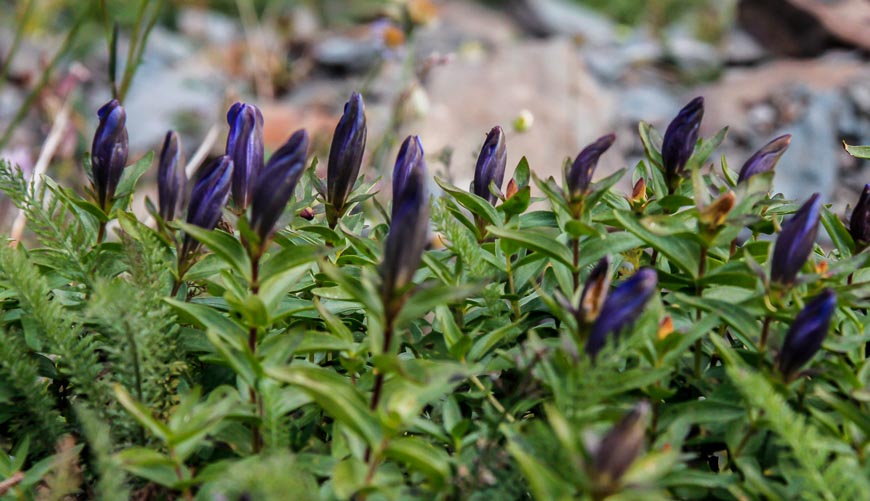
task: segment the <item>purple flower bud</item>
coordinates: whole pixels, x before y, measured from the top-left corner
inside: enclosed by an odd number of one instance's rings
[[[704,111],[704,97],[696,97],[682,109],[669,125],[664,135],[662,149],[662,161],[669,190],[673,192],[683,174],[685,167],[693,152],[698,138],[700,125]]]
[[[860,251],[870,243],[870,184],[866,184],[861,195],[859,200],[854,209],[851,216],[849,230],[856,246],[856,251]]]
[[[366,143],[367,132],[365,110],[363,99],[359,93],[354,92],[344,107],[344,112],[335,129],[329,154],[327,170],[327,200],[331,206],[331,210],[328,216],[331,225],[344,211],[346,202],[355,184],[359,174]]]
[[[655,270],[651,268],[642,268],[611,292],[605,301],[593,325],[585,348],[587,353],[594,358],[605,345],[609,334],[617,334],[634,322],[641,314],[644,306],[656,291],[657,283],[657,275]]]
[[[187,178],[184,169],[184,164],[177,134],[173,131],[169,131],[166,135],[159,159],[157,182],[159,201],[159,214],[166,222],[173,219],[183,199]]]
[[[401,145],[396,161],[393,172],[392,189],[394,199],[398,199],[399,195],[404,189],[411,172],[414,170],[422,167],[425,172],[425,164],[423,148],[418,136],[408,136]],[[397,206],[393,205],[393,213]]]
[[[612,489],[634,461],[639,454],[643,445],[648,417],[651,411],[649,403],[641,400],[632,411],[628,414],[608,432],[599,445],[594,458],[598,487],[607,490]]]
[[[780,158],[786,151],[790,143],[792,135],[786,134],[776,138],[769,142],[750,157],[744,164],[739,172],[738,183],[746,182],[751,177],[760,173],[773,171]]]
[[[785,377],[790,377],[808,362],[820,348],[828,332],[833,314],[836,308],[836,294],[830,289],[825,289],[823,292],[808,302],[805,306],[797,315],[787,333],[777,360],[777,368]]]
[[[225,155],[218,158],[201,170],[197,177],[191,192],[186,219],[187,223],[210,230],[214,229],[221,217],[222,211],[228,200],[233,172],[233,162],[229,156]],[[196,250],[199,244],[192,239],[189,235],[185,235],[181,256],[185,257],[190,253]]]
[[[226,153],[233,161],[232,198],[237,210],[242,211],[246,209],[250,203],[254,184],[259,173],[263,168],[264,160],[263,117],[261,112],[256,106],[244,103],[236,102],[229,110],[227,114],[227,120],[231,130],[227,138]]]
[[[570,168],[567,174],[568,195],[571,199],[575,199],[588,191],[595,170],[600,156],[611,147],[615,140],[615,134],[611,134],[601,137],[581,151],[576,158]]]
[[[423,161],[415,163],[408,171],[402,188],[393,194],[393,205],[391,225],[385,245],[383,262],[381,268],[382,283],[383,287],[382,292],[385,303],[389,304],[394,298],[394,294],[409,283],[418,267],[424,250],[426,246],[429,221],[429,206],[426,167]]]
[[[269,236],[274,225],[281,215],[304,170],[309,144],[309,138],[306,130],[299,130],[292,135],[285,144],[274,153],[259,177],[253,191],[250,226],[259,236],[262,243]]]
[[[126,120],[126,112],[117,100],[113,100],[98,109],[99,124],[94,136],[91,155],[92,169],[92,181],[99,205],[105,212],[110,206],[127,161],[128,151],[128,134],[125,126]]]
[[[476,164],[473,185],[474,194],[487,200],[494,205],[497,197],[491,193],[489,187],[492,182],[501,190],[506,164],[506,142],[504,132],[500,126],[495,126],[487,135]]]
[[[776,242],[773,253],[771,268],[771,279],[778,283],[786,285],[793,284],[799,271],[809,256],[813,248],[817,234],[820,217],[821,202],[818,192],[810,197],[791,218],[782,225],[782,230]]]
[[[611,280],[610,267],[610,260],[609,256],[605,256],[598,263],[591,272],[585,283],[580,300],[580,305],[578,311],[579,318],[584,323],[591,323],[597,318],[606,300]]]

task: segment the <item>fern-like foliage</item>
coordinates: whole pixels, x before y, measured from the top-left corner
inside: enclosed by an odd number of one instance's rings
[[[68,379],[74,393],[88,400],[95,409],[105,409],[111,400],[108,389],[102,380],[102,365],[99,360],[96,343],[92,336],[86,335],[75,312],[63,307],[56,297],[47,280],[27,258],[24,251],[0,245],[0,280],[5,288],[14,292],[25,315],[38,327],[46,345],[46,351],[56,356],[55,361],[58,371]]]
[[[20,332],[0,330],[0,375],[7,390],[13,389],[14,393],[7,405],[2,405],[14,418],[7,424],[10,435],[32,436],[44,450],[49,450],[63,429],[61,417],[56,408],[57,403],[54,397],[49,393],[48,380],[40,377],[38,361],[22,340]]]
[[[126,484],[126,475],[116,457],[112,455],[114,447],[111,438],[113,430],[91,410],[84,406],[76,406],[75,410],[84,435],[88,444],[97,480],[96,487],[98,498],[108,501],[122,501],[130,499],[129,490]]]
[[[28,182],[20,170],[7,161],[0,159],[0,189],[27,218],[27,228],[33,232],[42,246],[38,256],[41,263],[47,265],[73,282],[86,284],[90,282],[91,271],[89,267],[93,260],[91,248],[98,223],[95,218],[84,209],[73,202],[74,197],[46,176],[38,187],[33,181]]]

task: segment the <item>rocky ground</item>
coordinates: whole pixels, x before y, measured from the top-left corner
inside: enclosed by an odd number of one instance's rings
[[[489,128],[498,123],[508,129],[522,112],[535,118],[529,130],[508,132],[509,164],[515,164],[524,154],[538,175],[557,175],[564,159],[601,134],[617,132],[617,146],[603,158],[600,175],[637,162],[643,150],[635,133],[638,120],[644,119],[663,129],[678,109],[694,95],[704,95],[708,106],[701,133],[709,135],[726,125],[731,131],[722,149],[734,170],[757,148],[775,136],[788,131],[795,137],[778,167],[775,189],[800,200],[816,190],[843,212],[870,179],[868,167],[844,153],[841,141],[870,145],[870,69],[866,57],[870,36],[860,29],[867,2],[846,0],[770,0],[740,3],[736,23],[714,44],[681,25],[660,33],[618,25],[595,12],[556,0],[512,0],[498,11],[475,2],[453,1],[436,2],[437,13],[417,13],[429,23],[417,29],[412,40],[403,43],[394,25],[381,21],[345,29],[323,29],[314,14],[300,7],[277,19],[263,17],[260,29],[246,30],[236,18],[201,9],[182,7],[177,18],[177,31],[156,26],[126,103],[133,156],[158,147],[167,127],[179,129],[189,157],[213,127],[225,134],[224,111],[234,99],[256,102],[265,112],[267,146],[276,147],[296,128],[306,127],[315,134],[315,142],[323,153],[344,101],[353,89],[363,89],[367,100],[371,164],[374,172],[388,172],[397,147],[395,138],[419,133],[430,159],[430,168],[465,187],[471,179],[476,151]],[[58,157],[74,158],[77,150],[87,149],[97,107],[109,98],[103,70],[107,57],[99,52],[66,72],[57,85],[75,86],[84,98]],[[34,163],[54,105],[49,100],[16,133],[3,155],[12,156],[26,168]],[[9,75],[28,75],[38,71],[45,43],[30,41]],[[5,85],[0,90],[0,130],[4,129],[27,86]],[[224,141],[219,136],[211,149],[217,154]]]

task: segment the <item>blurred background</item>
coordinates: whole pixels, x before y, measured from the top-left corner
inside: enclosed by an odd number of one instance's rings
[[[332,131],[352,90],[364,92],[369,128],[366,167],[370,176],[389,175],[399,142],[408,134],[420,134],[431,171],[467,187],[484,134],[496,123],[508,132],[509,173],[524,154],[538,176],[559,175],[563,162],[600,135],[615,131],[618,143],[603,157],[599,178],[623,166],[633,167],[643,154],[636,132],[639,119],[663,129],[678,110],[695,95],[705,95],[707,108],[701,132],[708,137],[726,125],[731,129],[722,149],[733,171],[767,140],[788,131],[794,137],[777,170],[775,190],[801,200],[818,191],[842,213],[870,179],[868,167],[845,153],[841,142],[870,144],[870,2],[861,0],[171,0],[0,0],[0,156],[16,162],[27,174],[40,170],[81,192],[86,182],[80,159],[89,150],[99,106],[112,98],[111,41],[117,39],[113,82],[127,110],[132,161],[158,147],[170,127],[180,132],[186,157],[197,161],[222,152],[227,130],[225,111],[237,99],[257,104],[264,113],[267,151],[276,148],[298,127],[311,131],[317,153],[324,161]],[[0,202],[1,229],[15,216],[8,202]],[[154,199],[154,168],[146,176],[144,193]]]

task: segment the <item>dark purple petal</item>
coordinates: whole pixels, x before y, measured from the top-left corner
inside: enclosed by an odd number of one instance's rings
[[[272,156],[259,177],[255,187],[252,201],[250,227],[260,236],[261,241],[265,241],[271,232],[275,224],[282,214],[304,170],[309,144],[309,138],[306,130],[299,130],[294,133],[283,146],[276,151]]]
[[[393,171],[392,190],[394,199],[398,199],[403,191],[411,172],[422,165],[425,172],[425,164],[423,148],[418,136],[408,136],[403,142],[400,148]],[[393,209],[397,207],[394,204]]]
[[[93,139],[91,156],[93,183],[97,201],[101,208],[107,210],[113,198],[127,161],[128,151],[128,136],[126,128],[126,112],[117,100],[113,100],[98,109],[99,123]]]
[[[673,190],[682,175],[686,165],[692,154],[698,138],[700,125],[704,111],[704,97],[696,97],[682,109],[669,125],[664,135],[662,149],[662,160],[669,189]]]
[[[230,129],[227,139],[226,153],[233,161],[232,195],[235,207],[239,210],[243,210],[248,207],[257,176],[263,168],[264,160],[263,119],[262,113],[256,106],[244,103],[235,103],[227,113],[227,119]]]
[[[628,414],[607,433],[600,443],[595,455],[595,470],[598,476],[597,480],[603,487],[615,484],[629,468],[639,454],[643,446],[648,417],[651,411],[650,403],[642,401],[636,405],[632,411]]]
[[[788,148],[792,137],[789,133],[776,138],[769,142],[750,157],[744,164],[739,172],[738,183],[746,182],[751,177],[760,173],[773,171],[778,161]]]
[[[836,308],[836,294],[830,289],[825,289],[823,292],[808,302],[803,309],[799,312],[787,333],[777,360],[777,367],[781,373],[788,377],[792,375],[807,363],[818,352],[828,332],[833,314]]]
[[[184,169],[184,164],[177,134],[173,131],[169,131],[165,138],[159,158],[157,181],[159,199],[158,203],[160,216],[166,221],[174,219],[177,211],[183,199],[184,190],[187,181]]]
[[[390,228],[385,245],[383,262],[381,268],[382,283],[383,287],[382,292],[385,302],[391,301],[396,291],[400,290],[410,282],[421,261],[422,254],[428,242],[429,208],[426,167],[424,162],[417,162],[408,173],[402,189],[394,195],[392,217]]]
[[[607,298],[592,327],[590,335],[585,347],[588,354],[593,357],[605,346],[609,334],[617,334],[634,322],[641,314],[644,306],[656,291],[657,283],[657,275],[655,270],[651,268],[643,268],[617,287]]]
[[[500,126],[496,126],[488,133],[477,160],[473,183],[473,190],[474,194],[487,200],[494,205],[497,197],[489,190],[490,183],[494,183],[500,190],[502,185],[506,166],[506,142],[504,132]]]
[[[856,244],[856,250],[864,249],[870,242],[870,184],[866,184],[860,197],[851,215],[849,229],[851,235]]]
[[[201,170],[197,177],[192,190],[186,218],[186,222],[209,230],[214,229],[221,217],[222,211],[228,200],[231,184],[233,168],[233,162],[229,156],[225,155],[216,159]],[[198,245],[189,235],[185,235],[182,253],[183,257],[196,249]]]
[[[609,134],[598,139],[580,152],[572,164],[567,174],[568,194],[571,199],[576,199],[588,190],[600,157],[605,152],[611,147],[616,138],[614,134]]]
[[[821,201],[818,192],[810,197],[791,218],[782,225],[782,230],[775,244],[771,267],[771,280],[786,285],[794,283],[798,273],[811,253],[816,239],[820,217]]]
[[[366,143],[367,131],[364,102],[362,96],[355,91],[345,105],[343,114],[335,129],[329,154],[327,169],[327,200],[332,206],[337,216],[343,213],[345,204],[358,178]]]

